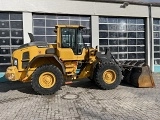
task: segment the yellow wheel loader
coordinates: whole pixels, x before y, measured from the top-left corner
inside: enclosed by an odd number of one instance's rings
[[[122,73],[125,79],[130,83],[135,82],[137,87],[153,87],[154,83],[149,67],[145,65],[141,66],[126,63],[118,63],[113,57],[109,49],[106,49],[106,53],[102,54],[95,48],[90,47],[86,47],[84,43],[82,34],[84,27],[76,25],[57,25],[55,28],[56,35],[57,33],[56,43],[50,44],[40,41],[34,41],[34,36],[30,33],[29,35],[32,42],[23,45],[13,52],[12,59],[12,66],[8,67],[6,71],[5,75],[8,80],[13,81],[31,82],[32,87],[37,93],[45,95],[52,94],[59,90],[64,82],[70,81],[79,80],[83,78],[89,78],[93,80],[101,89],[107,90],[116,88],[120,83],[122,79]],[[137,78],[132,79],[135,71],[141,74],[137,74]],[[143,74],[146,69],[151,74]],[[144,70],[140,70],[143,68]]]

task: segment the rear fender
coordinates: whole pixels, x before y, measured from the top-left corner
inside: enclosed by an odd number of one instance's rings
[[[45,55],[40,55],[35,57],[29,62],[28,67],[29,68],[33,68],[41,66],[39,65],[48,64],[53,64],[57,66],[61,71],[64,75],[65,73],[65,68],[63,63],[61,63],[63,62],[59,60],[58,57],[52,54],[52,55],[47,54]]]

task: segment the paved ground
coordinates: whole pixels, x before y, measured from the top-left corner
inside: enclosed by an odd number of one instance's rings
[[[62,87],[62,90],[58,91],[55,95],[48,96],[44,96],[38,95],[33,91],[29,83],[23,84],[18,82],[14,82],[0,83],[0,120],[160,120],[160,73],[158,74],[154,74],[156,84],[156,88],[137,88],[123,84],[119,85],[117,89],[105,91],[106,90],[100,90],[93,84],[89,81],[83,81]]]

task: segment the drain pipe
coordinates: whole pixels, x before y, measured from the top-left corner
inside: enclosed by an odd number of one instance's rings
[[[150,33],[149,37],[150,35],[149,40],[150,45],[147,47],[150,47],[150,66],[152,73],[154,70],[154,66],[153,65],[154,61],[153,58],[154,60],[153,56],[154,57],[153,53],[154,55],[153,42],[154,44],[153,39],[153,25],[152,12],[152,4],[151,4],[148,6],[149,10],[149,35]]]

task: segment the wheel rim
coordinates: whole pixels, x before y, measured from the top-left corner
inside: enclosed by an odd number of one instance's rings
[[[54,86],[56,82],[56,78],[54,74],[49,72],[44,72],[46,73],[41,74],[39,78],[39,85],[40,83],[41,87],[46,88],[50,88]]]
[[[103,79],[107,84],[111,84],[115,82],[116,78],[116,74],[113,70],[109,69],[110,70],[106,70],[103,74]]]

